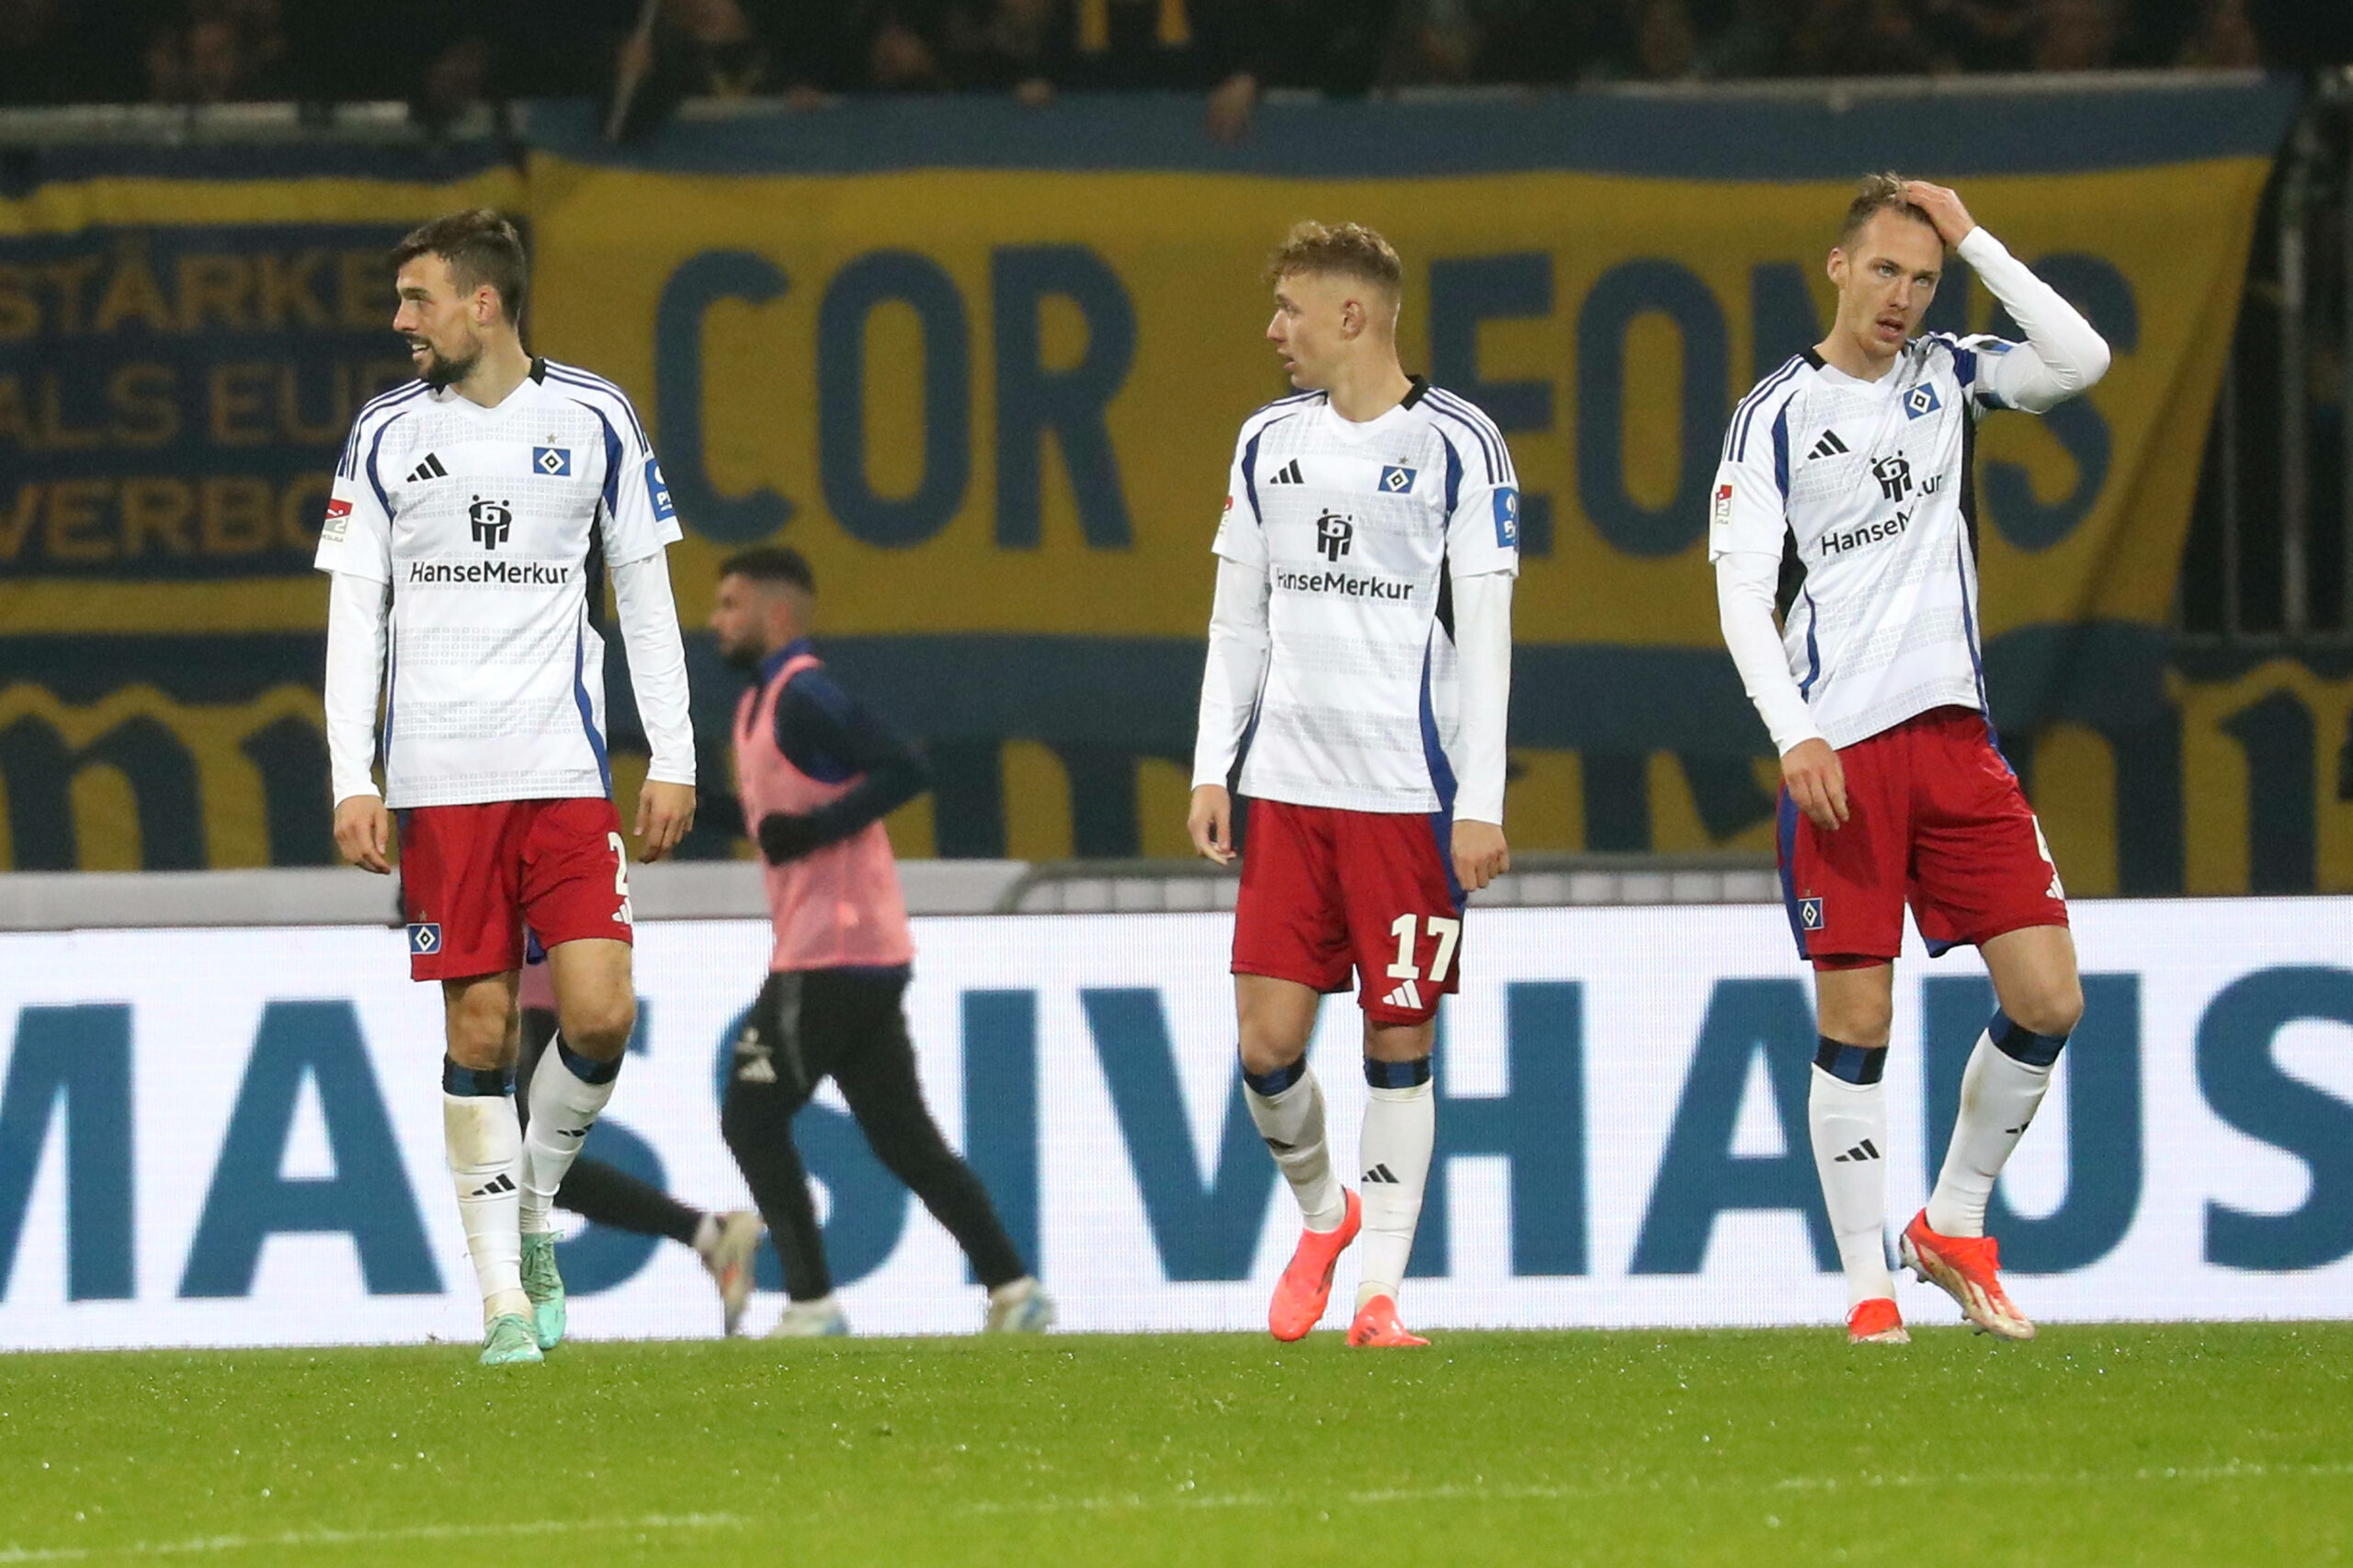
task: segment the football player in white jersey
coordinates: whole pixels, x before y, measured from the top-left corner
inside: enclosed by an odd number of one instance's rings
[[[1710,542],[1725,640],[1782,761],[1779,863],[1798,949],[1817,970],[1819,1043],[1810,1097],[1811,1140],[1848,1290],[1851,1341],[1904,1343],[1884,1243],[1886,1115],[1881,1074],[1891,1033],[1893,971],[1907,903],[1931,954],[1973,943],[1989,969],[1999,1004],[1967,1066],[1958,1121],[1932,1197],[1899,1238],[1901,1261],[1952,1295],[1972,1324],[2005,1338],[2030,1338],[2033,1326],[2006,1296],[1984,1217],[1993,1184],[2033,1116],[2084,1004],[2062,885],[2035,817],[1994,741],[1983,676],[1972,463],[1974,421],[1988,410],[2044,411],[2093,385],[2109,366],[2109,348],[2087,321],[1974,221],[1952,190],[1889,174],[1864,179],[1827,266],[1839,302],[1830,335],[1768,377],[1734,412],[1714,494]],[[1948,248],[1969,264],[2018,325],[2026,341],[1918,333],[1944,270]]]
[[[631,909],[605,736],[603,580],[609,571],[638,705],[653,754],[635,821],[644,859],[660,859],[692,825],[694,760],[683,652],[664,548],[680,536],[659,470],[628,399],[608,381],[529,355],[520,335],[529,278],[520,234],[499,214],[477,209],[426,223],[396,247],[397,330],[408,342],[420,379],[373,401],[358,415],[338,468],[315,564],[332,574],[325,693],[337,846],[357,865],[385,873],[396,810],[413,979],[440,981],[445,1000],[444,1130],[460,1215],[485,1304],[484,1365],[535,1362],[563,1336],[566,1305],[553,1255],[552,1200],[583,1140],[609,1096],[634,1021]],[[562,1033],[531,1082],[528,1136],[512,1103],[517,985],[526,925],[546,947]],[[370,778],[381,695],[384,790]]]
[[[1431,1058],[1438,999],[1458,987],[1465,895],[1509,867],[1502,824],[1510,660],[1509,600],[1518,564],[1518,489],[1508,452],[1494,424],[1469,403],[1404,372],[1394,340],[1403,270],[1389,242],[1359,225],[1299,224],[1269,265],[1277,308],[1267,333],[1299,391],[1245,421],[1214,549],[1220,561],[1201,700],[1188,828],[1199,852],[1222,864],[1234,857],[1233,771],[1248,803],[1233,959],[1246,1104],[1302,1209],[1305,1230],[1270,1304],[1269,1329],[1283,1341],[1304,1336],[1324,1315],[1337,1256],[1362,1230],[1365,1244],[1349,1345],[1422,1346],[1400,1323],[1396,1299],[1411,1250],[1435,1135]],[[1322,995],[1347,989],[1352,969],[1365,1020],[1364,1065],[1370,1089],[1360,1141],[1361,1198],[1336,1178],[1326,1141],[1323,1096],[1305,1059]]]

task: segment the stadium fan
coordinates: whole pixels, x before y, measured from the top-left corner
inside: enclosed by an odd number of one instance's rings
[[[978,1177],[947,1144],[925,1105],[902,1006],[915,952],[890,842],[881,818],[929,786],[929,772],[919,750],[829,678],[809,639],[816,584],[808,562],[790,548],[747,550],[723,562],[712,622],[722,656],[755,677],[737,708],[733,738],[746,830],[761,849],[776,938],[769,973],[737,1037],[722,1107],[722,1133],[751,1187],[783,1263],[789,1302],[772,1334],[786,1337],[847,1335],[849,1325],[833,1289],[805,1175],[792,1140],[791,1119],[830,1075],[879,1158],[954,1236],[988,1294],[985,1332],[1042,1332],[1055,1321],[1055,1304],[1019,1257]]]
[[[1403,268],[1388,241],[1358,224],[1300,223],[1269,264],[1277,307],[1267,332],[1297,392],[1244,421],[1214,548],[1219,562],[1200,708],[1188,830],[1199,851],[1222,864],[1235,858],[1234,780],[1248,805],[1232,960],[1247,1107],[1301,1207],[1305,1229],[1270,1304],[1269,1329],[1283,1341],[1304,1336],[1324,1314],[1337,1258],[1362,1228],[1366,1240],[1350,1345],[1422,1346],[1400,1323],[1396,1298],[1411,1249],[1435,1136],[1431,1059],[1439,999],[1458,986],[1465,895],[1509,867],[1503,830],[1511,586],[1518,569],[1518,487],[1511,459],[1494,423],[1469,403],[1404,372],[1395,344]],[[1360,1142],[1361,1199],[1334,1178],[1321,1090],[1305,1058],[1322,995],[1346,989],[1353,967],[1364,1019],[1364,1068],[1370,1090]]]
[[[1977,418],[1995,409],[2044,412],[2099,381],[2109,349],[2087,321],[1974,222],[1952,190],[1884,173],[1864,179],[1827,264],[1839,303],[1829,335],[1767,377],[1734,411],[1713,494],[1711,536],[1724,638],[1782,762],[1779,862],[1798,952],[1816,969],[1820,1038],[1810,1093],[1811,1140],[1848,1290],[1850,1340],[1904,1343],[1883,1241],[1887,1115],[1881,1080],[1893,1017],[1893,976],[1907,903],[1932,956],[1963,944],[1979,948],[2000,1002],[1966,1067],[1958,1124],[1929,1203],[1902,1232],[1901,1260],[1952,1295],[1972,1324],[2005,1338],[2031,1338],[2034,1327],[2006,1294],[1984,1220],[1993,1185],[2033,1117],[2084,1004],[2063,888],[2039,824],[1995,741],[1984,678],[1971,462]],[[1950,250],[1975,269],[2027,340],[1918,332]]]
[[[753,1258],[764,1232],[757,1214],[745,1210],[712,1212],[690,1208],[665,1191],[584,1152],[576,1156],[555,1193],[555,1205],[598,1225],[638,1234],[665,1237],[692,1249],[722,1297],[723,1335],[735,1335],[753,1288]],[[560,1024],[549,966],[535,938],[527,937],[527,958],[519,983],[519,1036],[515,1069],[516,1101],[528,1137],[529,1087],[533,1073],[558,1035]]]
[[[494,211],[448,214],[410,233],[395,250],[398,331],[420,376],[360,410],[335,478],[315,563],[332,575],[324,698],[338,848],[369,871],[389,872],[392,810],[398,810],[412,978],[441,983],[445,1003],[444,1132],[461,1220],[485,1305],[484,1365],[535,1363],[563,1337],[567,1307],[555,1259],[551,1204],[581,1142],[611,1094],[634,1019],[631,903],[604,727],[602,607],[608,566],[652,758],[634,821],[646,860],[661,859],[691,825],[696,794],[686,669],[664,551],[680,533],[654,456],[627,396],[607,381],[526,352],[527,260],[518,231]],[[562,1069],[534,1074],[527,1138],[513,1102],[513,1019],[526,924],[546,942],[562,1034],[553,1046]],[[383,791],[370,778],[380,694],[383,699]]]

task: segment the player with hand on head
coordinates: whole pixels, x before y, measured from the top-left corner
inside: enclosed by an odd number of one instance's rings
[[[393,252],[400,332],[420,376],[360,410],[336,472],[315,563],[332,576],[324,687],[337,846],[357,865],[387,873],[396,810],[413,979],[440,982],[445,1007],[444,1133],[461,1220],[484,1302],[484,1365],[535,1363],[563,1337],[567,1308],[555,1260],[551,1202],[583,1140],[611,1094],[634,1020],[632,918],[605,732],[603,608],[608,570],[640,713],[653,751],[634,822],[645,860],[663,858],[692,825],[696,792],[686,666],[664,551],[680,536],[665,484],[629,399],[607,381],[529,354],[522,336],[529,278],[520,233],[500,214],[482,209],[446,216],[412,232]],[[562,1036],[531,1084],[528,1137],[512,1100],[517,995],[526,923],[545,942]],[[384,789],[370,777],[381,695]]]
[[[1233,955],[1245,1103],[1301,1208],[1305,1230],[1270,1304],[1269,1327],[1279,1340],[1302,1338],[1323,1317],[1338,1255],[1363,1231],[1362,1268],[1348,1344],[1422,1346],[1399,1322],[1397,1296],[1412,1247],[1435,1137],[1431,1061],[1438,1001],[1458,987],[1465,894],[1509,868],[1503,831],[1512,585],[1518,567],[1518,481],[1500,432],[1475,406],[1403,370],[1395,341],[1403,267],[1388,241],[1360,225],[1301,223],[1269,264],[1277,310],[1267,332],[1297,391],[1244,422],[1214,550],[1219,564],[1199,715],[1188,830],[1199,851],[1222,864],[1234,858],[1234,774],[1248,808]],[[1361,1198],[1335,1178],[1321,1090],[1305,1058],[1323,995],[1347,988],[1352,969],[1365,1021],[1362,1053],[1370,1091],[1359,1146]]]
[[[1724,639],[1781,758],[1779,860],[1794,937],[1817,976],[1819,1041],[1809,1101],[1812,1143],[1848,1289],[1851,1341],[1904,1342],[1885,1249],[1886,1111],[1881,1075],[1891,1033],[1893,969],[1907,903],[1932,956],[1965,943],[1980,949],[1999,1003],[1966,1068],[1958,1122],[1929,1203],[1902,1232],[1901,1260],[1953,1296],[1972,1324],[2003,1338],[2030,1338],[2034,1328],[2004,1291],[1984,1214],[1995,1182],[2037,1108],[2084,1004],[2061,881],[2033,812],[1995,742],[1984,682],[1972,458],[1976,420],[1989,410],[2046,411],[2100,380],[2109,348],[2086,320],[1974,221],[1953,190],[1885,173],[1864,179],[1827,264],[1839,302],[1830,335],[1761,381],[1733,414],[1714,492],[1710,540]],[[1950,251],[1968,263],[2022,331],[2025,342],[1919,332]]]

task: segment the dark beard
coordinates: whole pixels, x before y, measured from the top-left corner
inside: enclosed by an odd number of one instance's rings
[[[765,652],[755,643],[742,642],[730,645],[722,644],[720,649],[722,659],[730,666],[747,675],[756,675],[766,656]]]
[[[464,380],[477,367],[481,356],[479,351],[462,359],[451,359],[427,346],[427,359],[420,378],[436,392],[443,391]]]

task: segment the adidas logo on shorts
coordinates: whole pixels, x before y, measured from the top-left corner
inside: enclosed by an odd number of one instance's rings
[[[1384,1005],[1404,1009],[1419,1010],[1424,1005],[1415,980],[1406,979],[1382,999]]]

